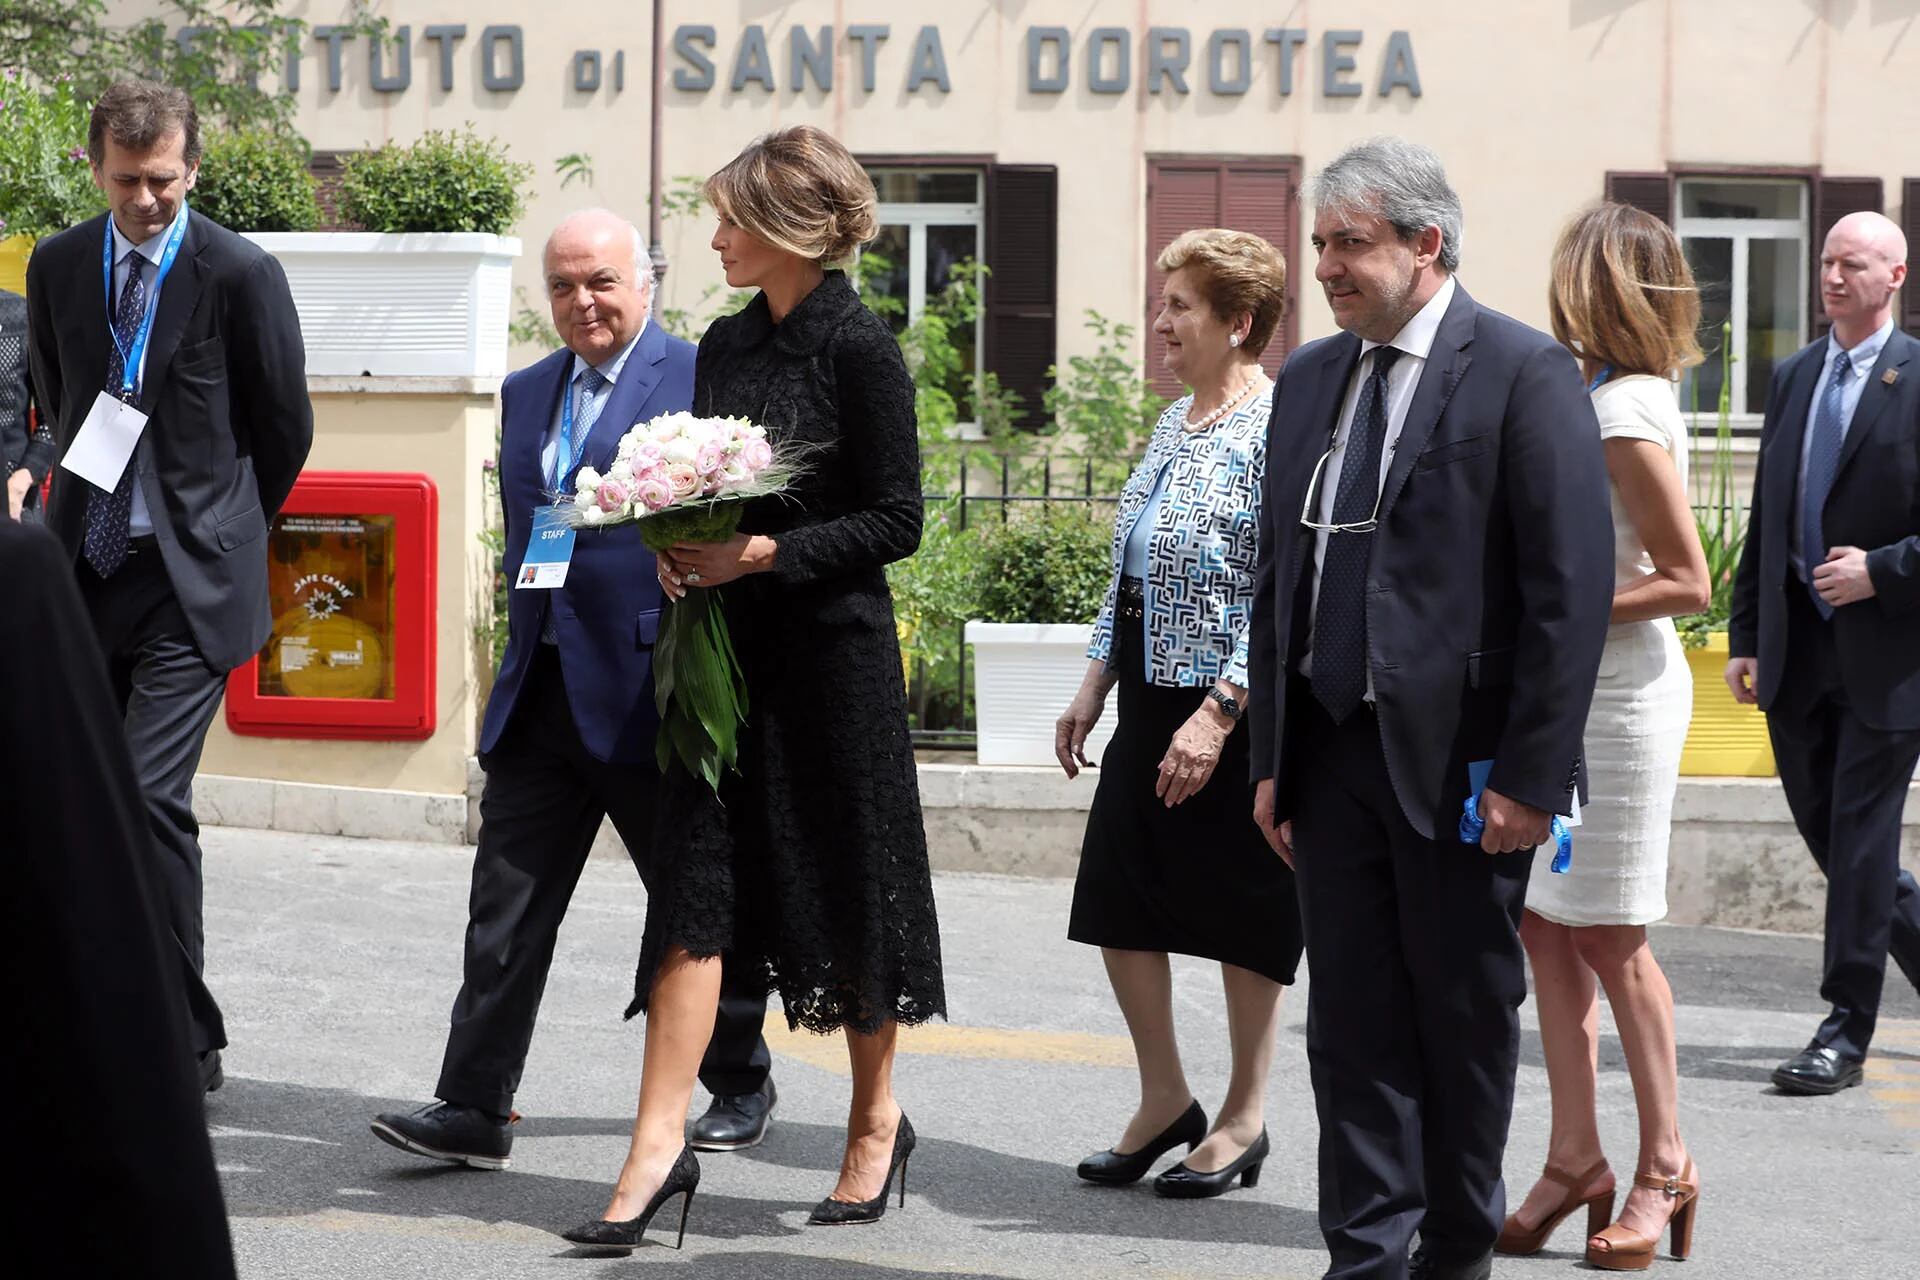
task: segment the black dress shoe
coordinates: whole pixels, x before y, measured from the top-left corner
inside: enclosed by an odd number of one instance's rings
[[[1262,1167],[1270,1152],[1270,1141],[1264,1126],[1261,1134],[1240,1156],[1221,1169],[1213,1172],[1199,1172],[1188,1167],[1184,1161],[1161,1173],[1155,1180],[1153,1186],[1157,1195],[1169,1198],[1208,1198],[1220,1195],[1230,1189],[1236,1176],[1244,1188],[1256,1187]]]
[[[691,1149],[684,1145],[668,1175],[639,1216],[623,1221],[593,1219],[560,1234],[569,1242],[590,1248],[626,1252],[638,1247],[651,1220],[663,1205],[675,1195],[684,1195],[676,1249],[682,1247],[691,1202],[700,1180],[700,1166]]]
[[[209,1094],[219,1090],[224,1085],[224,1077],[221,1054],[217,1049],[199,1055],[198,1062],[200,1082],[203,1092]]]
[[[765,1138],[777,1100],[777,1091],[769,1077],[756,1092],[739,1095],[715,1095],[708,1109],[691,1125],[687,1144],[696,1150],[721,1152],[740,1150],[757,1146]]]
[[[1863,1060],[1844,1055],[1835,1049],[1815,1043],[1781,1065],[1772,1074],[1772,1083],[1783,1092],[1799,1095],[1830,1095],[1861,1083],[1863,1076]]]
[[[1410,1260],[1409,1280],[1489,1280],[1492,1272],[1492,1251],[1488,1252],[1477,1259],[1461,1263],[1447,1264],[1436,1261],[1422,1244],[1414,1252]]]
[[[409,1114],[382,1113],[370,1125],[373,1134],[393,1147],[428,1158],[488,1170],[508,1169],[512,1139],[510,1121],[475,1108],[448,1103],[429,1104]]]
[[[906,1165],[916,1145],[916,1135],[908,1119],[903,1112],[896,1132],[887,1177],[878,1196],[866,1202],[846,1202],[828,1198],[820,1202],[810,1214],[809,1224],[830,1226],[866,1224],[879,1221],[884,1215],[893,1179],[897,1172],[900,1180],[900,1205],[904,1208],[906,1196]]]
[[[1144,1176],[1159,1158],[1174,1147],[1184,1143],[1190,1152],[1207,1134],[1208,1121],[1205,1112],[1195,1099],[1183,1114],[1164,1131],[1135,1152],[1123,1154],[1110,1150],[1090,1156],[1078,1164],[1076,1172],[1081,1179],[1103,1185],[1129,1185]]]

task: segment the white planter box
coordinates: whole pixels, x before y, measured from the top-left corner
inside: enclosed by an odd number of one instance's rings
[[[362,376],[500,377],[506,375],[512,265],[522,249],[518,238],[479,233],[415,233],[307,232],[303,233],[249,233],[246,237],[276,256],[286,271],[303,329],[308,376]]]
[[[1094,628],[1089,624],[990,623],[969,620],[964,629],[964,640],[973,647],[978,762],[983,765],[1058,765],[1054,748],[1055,724],[1078,690],[1088,666],[1086,653]],[[1085,752],[1090,760],[1100,760],[1112,735],[1118,707],[1109,705],[1088,741]]]

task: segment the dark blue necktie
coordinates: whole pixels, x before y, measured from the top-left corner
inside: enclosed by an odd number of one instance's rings
[[[1812,586],[1814,570],[1826,560],[1827,548],[1823,527],[1824,508],[1836,478],[1844,442],[1845,424],[1844,397],[1846,384],[1852,373],[1852,362],[1847,352],[1838,352],[1814,419],[1807,457],[1801,515],[1801,546],[1808,590],[1821,617],[1830,619],[1835,609]]]
[[[1364,592],[1374,531],[1368,523],[1377,511],[1380,494],[1380,461],[1388,423],[1388,376],[1401,350],[1383,345],[1372,352],[1372,367],[1363,384],[1348,437],[1331,519],[1333,525],[1361,525],[1364,529],[1328,531],[1319,584],[1313,636],[1311,685],[1315,696],[1336,723],[1342,722],[1361,702],[1366,688],[1367,640]]]
[[[95,488],[88,495],[83,553],[87,562],[102,579],[111,577],[125,562],[129,543],[129,526],[136,461],[131,457],[115,489],[111,493]],[[130,352],[147,307],[143,272],[148,260],[136,251],[128,256],[128,273],[112,320],[116,340],[110,353],[107,374],[107,391],[119,397],[125,376],[124,353]]]

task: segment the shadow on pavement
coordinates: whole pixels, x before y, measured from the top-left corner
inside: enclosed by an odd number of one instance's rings
[[[425,1218],[450,1217],[557,1232],[601,1211],[610,1183],[516,1170],[492,1174],[416,1159],[382,1144],[366,1127],[376,1112],[411,1109],[417,1101],[373,1098],[349,1091],[236,1078],[210,1100],[208,1113],[231,1215],[236,1219],[290,1217],[338,1212]],[[910,1224],[918,1202],[1001,1231],[1319,1248],[1315,1214],[1241,1189],[1211,1201],[1171,1201],[1155,1196],[1146,1180],[1130,1188],[1097,1188],[1078,1181],[1066,1165],[1007,1155],[923,1132],[908,1171],[908,1205],[889,1209]],[[761,1146],[742,1153],[703,1156],[703,1182],[692,1209],[688,1235],[717,1240],[788,1239],[806,1230],[792,1216],[813,1204],[726,1194],[748,1183],[740,1167],[748,1162],[816,1172],[821,1195],[830,1190],[842,1153],[843,1128],[780,1120]],[[627,1135],[629,1119],[535,1116],[516,1127],[518,1139]],[[731,1276],[915,1275],[795,1257],[787,1270],[742,1270],[739,1254],[725,1254]],[[665,1239],[669,1255],[677,1209],[669,1209],[649,1240]]]

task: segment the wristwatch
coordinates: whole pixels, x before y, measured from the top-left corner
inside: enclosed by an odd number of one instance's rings
[[[1244,708],[1239,701],[1215,685],[1208,690],[1207,697],[1219,705],[1230,719],[1237,722],[1244,713]]]

